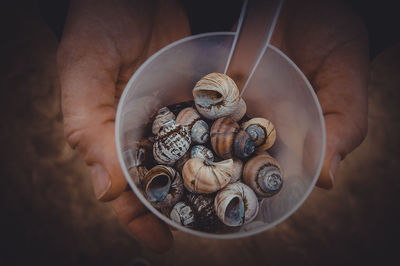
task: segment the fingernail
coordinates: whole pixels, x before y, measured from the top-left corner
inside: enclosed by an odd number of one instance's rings
[[[341,162],[341,157],[340,155],[335,155],[331,161],[330,169],[329,174],[330,178],[332,182],[332,186],[334,183],[335,175],[337,170],[339,166],[340,160]]]
[[[97,165],[92,166],[91,172],[92,180],[93,185],[95,194],[97,199],[100,200],[109,189],[111,186],[111,181],[108,172],[99,164],[95,164]]]

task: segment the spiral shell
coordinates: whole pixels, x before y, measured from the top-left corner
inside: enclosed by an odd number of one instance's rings
[[[187,193],[186,200],[188,204],[192,209],[194,213],[195,219],[195,228],[200,229],[206,231],[214,231],[221,224],[216,214],[214,206],[214,196],[205,194],[201,194]]]
[[[248,121],[244,122],[241,126],[250,136],[254,143],[257,151],[264,151],[270,148],[274,143],[276,139],[276,130],[272,123],[268,120],[264,118],[253,118]]]
[[[189,190],[193,192],[202,193],[212,193],[219,190],[228,184],[233,174],[233,160],[231,159],[215,163],[216,162],[205,161],[201,159],[197,158],[190,158],[185,164],[182,171],[185,187]]]
[[[243,171],[243,179],[246,184],[251,187],[258,196],[263,197],[269,197],[279,192],[282,186],[283,182],[282,176],[281,169],[278,162],[274,158],[269,155],[265,153],[261,153],[248,161],[245,165]]]
[[[183,195],[184,191],[183,182],[181,177],[177,171],[170,167],[162,165],[157,165],[151,169],[147,172],[143,179],[143,186],[145,194],[147,198],[156,208],[161,209],[171,207],[179,201]]]
[[[203,120],[199,120],[195,122],[191,129],[191,138],[192,142],[200,144],[203,144],[207,142],[209,137],[209,127],[207,123]]]
[[[168,121],[173,120],[175,119],[175,115],[166,107],[162,107],[164,108],[159,109],[155,118],[153,122],[152,129],[152,133],[156,136],[159,132],[162,126],[164,126]]]
[[[177,223],[187,227],[193,227],[195,220],[194,214],[192,209],[191,206],[190,206],[183,202],[178,202],[172,209],[169,215],[171,219]]]
[[[240,226],[248,223],[252,221],[257,216],[259,208],[257,197],[251,188],[240,182],[236,182],[228,185],[217,194],[214,202],[216,213],[219,218],[225,225],[232,226]]]
[[[196,145],[194,146],[193,146],[190,153],[190,157],[193,158],[199,158],[203,160],[210,161],[214,161],[214,156],[211,150],[206,147],[202,145]]]
[[[176,122],[177,122],[184,126],[191,128],[195,122],[201,118],[199,113],[193,108],[191,107],[187,107],[179,112],[176,118]]]
[[[214,122],[210,130],[211,144],[214,151],[217,155],[224,159],[233,158],[233,145],[235,138],[236,134],[240,128],[238,124],[232,119],[227,117],[222,117],[224,118],[220,118]]]
[[[240,97],[238,88],[232,79],[227,75],[219,73],[210,73],[199,80],[193,90],[193,94],[197,110],[205,117],[213,120],[222,117],[228,116],[238,122],[243,117],[246,112],[246,105],[242,98]]]
[[[191,141],[190,135],[188,129],[173,120],[170,120],[162,127],[159,133],[153,146],[153,154],[156,161],[161,164],[172,165],[186,153],[190,147]]]
[[[234,154],[240,158],[245,158],[251,155],[254,151],[255,150],[254,143],[251,139],[251,138],[244,130],[240,130],[235,137],[234,144]]]

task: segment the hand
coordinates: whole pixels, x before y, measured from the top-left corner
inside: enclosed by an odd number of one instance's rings
[[[110,201],[116,213],[136,238],[155,250],[161,251],[166,249],[171,245],[172,235],[167,226],[148,211],[131,191],[124,191],[127,185],[117,157],[114,134],[114,121],[119,98],[127,82],[138,66],[149,56],[162,47],[174,41],[189,35],[190,31],[186,16],[177,2],[169,1],[94,1],[72,1],[62,39],[58,51],[57,58],[62,94],[62,107],[64,118],[65,133],[71,146],[77,149],[91,168],[93,185],[96,196],[99,200]]]
[[[285,1],[271,42],[289,56],[301,69],[315,89],[323,111],[327,133],[327,144],[325,157],[322,169],[317,185],[323,188],[332,188],[336,171],[341,160],[361,143],[367,134],[367,91],[369,70],[368,44],[367,35],[360,19],[346,6],[335,1]]]

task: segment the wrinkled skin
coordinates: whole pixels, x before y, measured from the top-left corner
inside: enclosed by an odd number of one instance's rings
[[[72,1],[57,57],[62,93],[62,104],[66,136],[72,147],[77,149],[92,170],[93,187],[97,198],[102,201],[110,201],[116,213],[138,241],[157,251],[166,251],[172,244],[172,235],[167,226],[148,211],[131,191],[126,191],[126,182],[117,158],[114,136],[114,123],[117,103],[124,87],[130,77],[145,59],[164,46],[174,41],[190,35],[190,30],[186,14],[178,2],[168,1],[117,1],[86,1]],[[286,1],[271,42],[288,55],[302,70],[315,88],[324,114],[327,132],[327,149],[323,167],[317,185],[323,188],[332,188],[334,176],[341,160],[362,142],[367,132],[367,100],[366,91],[368,79],[368,57],[367,36],[364,28],[360,21],[347,7],[332,1]]]

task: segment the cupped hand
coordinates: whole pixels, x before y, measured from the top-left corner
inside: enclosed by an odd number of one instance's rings
[[[271,43],[278,47],[292,59],[304,73],[315,89],[324,115],[327,134],[327,141],[326,152],[322,169],[317,185],[323,188],[333,188],[334,179],[341,160],[361,143],[367,134],[367,91],[369,72],[368,39],[365,29],[360,19],[344,4],[337,1],[294,1],[286,0],[282,10]]]
[[[115,211],[137,240],[158,251],[166,250],[172,243],[172,235],[167,226],[148,211],[131,191],[124,191],[127,185],[118,161],[114,135],[114,122],[119,98],[128,80],[140,64],[149,56],[162,47],[174,41],[189,35],[190,31],[186,16],[180,5],[173,1],[86,1],[72,1],[62,39],[58,51],[57,58],[62,94],[62,107],[65,133],[71,146],[77,149],[91,169],[94,190],[97,198],[102,201],[110,201]]]

